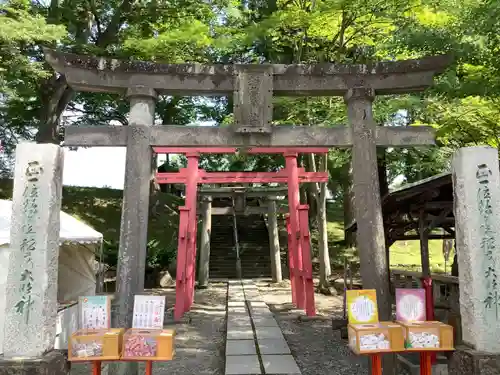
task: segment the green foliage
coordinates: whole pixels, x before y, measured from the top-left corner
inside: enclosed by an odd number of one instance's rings
[[[74,93],[65,86],[64,78],[54,74],[43,61],[41,46],[47,45],[71,52],[176,63],[194,62],[205,63],[363,63],[384,60],[396,60],[446,53],[453,55],[453,63],[445,73],[435,79],[435,86],[423,93],[378,97],[374,105],[374,117],[377,124],[385,126],[415,126],[430,125],[436,129],[439,147],[387,150],[386,157],[390,182],[402,175],[409,182],[446,170],[454,150],[462,146],[484,144],[499,148],[500,46],[500,2],[491,0],[395,0],[388,2],[377,0],[272,0],[268,1],[212,0],[159,0],[155,1],[109,0],[69,0],[37,2],[25,0],[7,0],[0,5],[0,136],[8,158],[0,158],[0,172],[8,172],[10,155],[19,139],[33,139],[37,131],[48,127],[56,133],[59,117],[66,109],[63,124],[94,125],[106,123],[128,124],[128,103],[115,95],[99,93]],[[161,95],[157,104],[157,124],[178,125],[209,123],[226,127],[233,122],[231,97],[207,98]],[[274,124],[330,127],[347,125],[346,109],[342,98],[281,98],[274,98]],[[281,157],[247,155],[243,151],[236,155],[205,155],[200,161],[201,167],[211,171],[277,170],[285,165]],[[341,203],[347,179],[350,154],[349,150],[330,150],[327,167],[330,176],[328,187],[336,201]],[[181,157],[167,162],[166,169],[185,166],[185,159]],[[169,247],[158,238],[151,238],[150,249]],[[165,262],[164,256],[152,250],[151,263]],[[110,236],[109,253],[117,249],[117,238]],[[318,168],[320,164],[310,165],[304,161],[306,168]]]

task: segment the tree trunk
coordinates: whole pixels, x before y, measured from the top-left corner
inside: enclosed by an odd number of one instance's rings
[[[65,77],[61,75],[57,78],[55,74],[43,84],[40,89],[41,105],[39,117],[40,121],[37,134],[35,139],[37,143],[52,143],[59,144],[60,140],[59,127],[62,114],[73,97],[74,95],[74,91],[67,84]]]
[[[321,183],[319,189],[317,196],[317,218],[319,237],[319,262],[320,266],[319,289],[322,290],[329,290],[329,278],[331,274],[331,268],[328,244],[327,224],[326,205],[327,183]],[[327,171],[327,155],[321,156],[321,171]]]

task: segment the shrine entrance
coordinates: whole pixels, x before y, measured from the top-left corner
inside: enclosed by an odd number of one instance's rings
[[[328,182],[328,172],[307,172],[302,168],[298,168],[297,157],[299,153],[328,153],[328,148],[268,148],[258,147],[245,150],[248,154],[282,154],[286,162],[284,170],[276,172],[207,172],[199,168],[199,160],[200,154],[207,153],[228,154],[237,152],[237,148],[207,148],[153,147],[154,152],[158,154],[184,154],[187,158],[187,167],[177,172],[156,173],[156,182],[160,184],[185,184],[185,205],[179,208],[180,214],[177,259],[176,286],[176,298],[174,316],[176,320],[181,318],[185,312],[189,311],[193,303],[194,296],[197,242],[197,200],[198,184],[259,183],[286,183],[288,188],[289,212],[287,218],[288,246],[288,255],[292,296],[292,303],[299,309],[303,309],[308,316],[315,316],[314,289],[310,251],[310,239],[309,230],[308,205],[300,205],[299,184],[306,182]]]
[[[292,196],[290,217],[291,241],[298,243],[297,237],[309,235],[299,224],[301,217],[307,217],[307,208],[299,205],[297,193],[301,175],[293,148],[306,148],[312,152],[315,148],[352,147],[353,187],[355,198],[355,217],[358,229],[357,242],[361,266],[361,275],[364,289],[376,289],[380,320],[390,320],[391,302],[376,155],[377,147],[414,147],[434,144],[434,130],[429,127],[378,126],[373,117],[372,105],[376,95],[394,95],[422,91],[433,84],[433,75],[444,71],[451,61],[451,56],[439,56],[413,60],[385,62],[360,65],[325,64],[305,65],[258,64],[204,65],[194,64],[174,65],[70,54],[44,49],[46,59],[56,72],[64,75],[67,83],[76,91],[105,92],[126,95],[130,102],[129,126],[70,126],[65,129],[64,145],[73,147],[122,146],[127,148],[125,184],[123,199],[117,274],[117,290],[113,325],[121,327],[132,327],[134,295],[144,290],[144,280],[149,209],[149,194],[152,172],[152,148],[167,147],[184,147],[194,174],[185,174],[183,178],[191,193],[184,209],[180,240],[185,248],[184,272],[179,282],[183,301],[178,303],[178,316],[190,307],[194,277],[193,260],[196,239],[187,235],[193,231],[197,184],[211,181],[211,174],[198,170],[196,153],[199,147],[230,147],[271,151],[265,148],[279,148],[288,160],[287,169],[273,174],[277,180],[287,184]],[[233,96],[234,110],[234,124],[228,127],[174,126],[168,124],[156,127],[155,106],[158,95],[206,95]],[[273,95],[292,96],[344,96],[349,126],[300,126],[274,126],[273,121]],[[303,307],[304,275],[298,273],[304,261],[301,251],[295,256],[295,302]],[[223,182],[234,182],[236,176],[250,182],[270,177],[260,173],[250,174],[238,173],[233,175],[219,176]]]

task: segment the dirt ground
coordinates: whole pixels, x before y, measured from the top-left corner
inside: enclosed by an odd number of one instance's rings
[[[315,302],[318,318],[314,320],[301,320],[297,318],[299,314],[292,304],[289,281],[285,281],[279,285],[263,280],[256,283],[263,299],[274,313],[286,339],[293,355],[303,375],[321,375],[325,374],[334,375],[361,375],[368,374],[368,364],[366,358],[354,356],[347,347],[347,341],[341,339],[339,331],[332,331],[331,317],[341,318],[343,313],[343,296],[326,296],[315,292]]]

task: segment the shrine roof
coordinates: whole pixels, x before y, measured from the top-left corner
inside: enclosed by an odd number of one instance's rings
[[[453,209],[453,190],[451,173],[446,172],[412,183],[406,184],[391,191],[382,198],[382,206],[384,226],[384,230],[394,229],[393,227],[395,220],[404,216],[410,216],[418,209],[423,208],[426,214],[437,216],[444,209]],[[345,228],[345,232],[355,232],[358,228],[354,220],[349,226]],[[451,219],[454,219],[452,210],[447,216]]]

